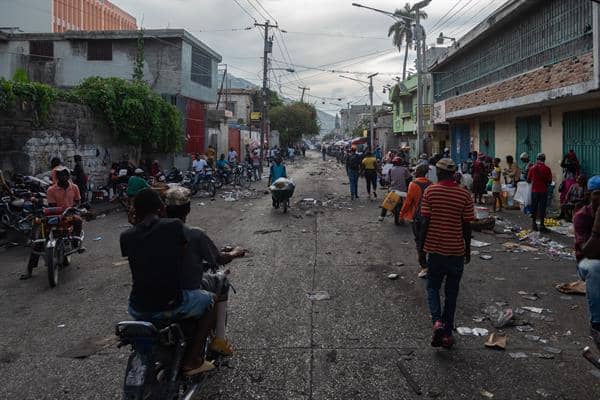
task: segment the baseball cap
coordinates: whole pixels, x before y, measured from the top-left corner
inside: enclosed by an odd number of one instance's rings
[[[136,168],[134,172],[136,174],[142,174],[145,172],[140,168]]]
[[[593,191],[600,190],[600,175],[595,175],[588,180],[588,189],[589,191]]]
[[[529,159],[529,154],[527,152],[523,152],[520,156],[520,159]]]
[[[180,186],[176,186],[171,188],[166,191],[165,196],[165,204],[168,206],[181,206],[190,203],[191,191],[184,187]]]
[[[451,172],[455,172],[456,170],[456,166],[454,162],[451,158],[443,158],[436,163],[436,167],[442,170],[443,170]]]

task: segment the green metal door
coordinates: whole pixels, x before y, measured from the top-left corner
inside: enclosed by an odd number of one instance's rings
[[[491,157],[495,157],[495,124],[493,120],[489,122],[484,122],[480,123],[479,130],[479,151]]]
[[[535,161],[537,154],[541,152],[541,118],[538,114],[533,116],[522,117],[516,118],[516,151],[515,158],[519,157],[521,153],[526,152],[530,155],[530,160]]]
[[[582,170],[588,177],[595,175],[600,174],[600,109],[593,109],[581,111],[563,113],[563,154],[566,154],[571,148],[575,151],[581,164]]]

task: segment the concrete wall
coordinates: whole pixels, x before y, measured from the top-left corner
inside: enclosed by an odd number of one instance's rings
[[[5,27],[17,27],[26,32],[52,32],[52,0],[0,0],[0,26]]]
[[[0,113],[0,169],[10,173],[39,174],[49,170],[49,165],[51,157],[60,157],[69,168],[73,166],[73,157],[76,153],[82,156],[84,167],[93,184],[102,186],[106,183],[111,163],[119,161],[126,157],[137,162],[140,158],[140,148],[118,144],[112,132],[103,125],[102,121],[93,114],[89,108],[79,105],[59,102],[54,105],[51,111],[51,118],[46,127],[40,128],[34,127],[30,110],[20,111],[9,115]]]
[[[206,87],[191,80],[192,47],[188,42],[182,42],[181,63],[181,95],[207,103],[216,103],[217,98],[218,76],[217,71],[218,65],[218,61],[212,58],[212,78],[211,87]]]

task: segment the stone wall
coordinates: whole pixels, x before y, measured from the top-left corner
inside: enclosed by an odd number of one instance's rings
[[[543,67],[475,91],[447,99],[445,103],[445,114],[457,111],[517,98],[558,88],[593,80],[593,55],[589,53],[578,57],[573,57],[547,67]]]
[[[68,167],[74,166],[73,157],[76,153],[82,156],[85,171],[94,185],[99,186],[105,185],[112,162],[119,162],[125,157],[137,163],[140,158],[140,148],[119,144],[111,130],[107,128],[100,117],[93,114],[88,107],[76,104],[58,102],[52,107],[50,120],[42,127],[35,127],[31,111],[24,106],[11,115],[0,113],[0,169],[9,173],[38,174],[48,171],[51,157],[60,157]]]

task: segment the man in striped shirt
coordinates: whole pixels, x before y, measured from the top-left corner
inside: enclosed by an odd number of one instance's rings
[[[438,183],[427,188],[423,196],[421,210],[422,222],[419,254],[421,259],[427,253],[428,277],[427,291],[428,302],[433,324],[433,335],[431,345],[435,347],[451,348],[454,343],[452,334],[457,298],[464,265],[470,263],[470,253],[471,229],[470,222],[474,220],[474,208],[472,199],[468,191],[453,181],[456,170],[456,166],[452,159],[443,158],[436,165]],[[445,277],[445,301],[443,309],[440,300],[440,288]]]

